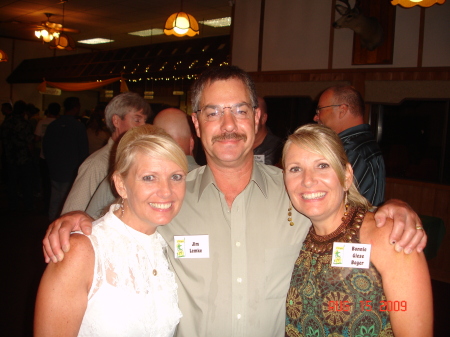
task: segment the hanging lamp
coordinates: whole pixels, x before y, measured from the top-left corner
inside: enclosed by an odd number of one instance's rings
[[[50,49],[55,49],[71,51],[76,49],[76,47],[74,39],[66,33],[64,32],[59,32],[57,36],[55,36],[50,42],[49,40],[49,45]],[[68,0],[62,1],[63,6],[62,23],[62,25],[56,24],[59,25],[59,29],[62,29],[64,27],[65,9],[65,4]]]
[[[57,49],[71,51],[75,49],[75,42],[72,37],[65,33],[60,33],[58,37],[50,41],[49,45],[51,49]]]
[[[445,3],[446,0],[392,0],[391,3],[393,5],[401,5],[402,7],[409,8],[416,6],[426,7],[430,7],[437,3],[437,4],[441,4]]]
[[[2,50],[0,50],[0,62],[7,62],[8,60],[7,54]]]
[[[164,29],[164,33],[167,35],[174,35],[178,37],[187,36],[194,36],[199,34],[199,28],[197,20],[191,15],[183,12],[183,1],[181,0],[181,11],[173,14],[167,19]]]

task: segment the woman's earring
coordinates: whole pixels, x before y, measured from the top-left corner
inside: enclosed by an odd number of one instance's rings
[[[348,205],[348,196],[349,192],[348,188],[345,192],[345,198],[344,203],[347,207]]]
[[[121,212],[121,218],[123,217],[124,213],[124,200],[126,199],[122,198],[121,205],[120,204]]]

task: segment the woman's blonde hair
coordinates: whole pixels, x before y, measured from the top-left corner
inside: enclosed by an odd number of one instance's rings
[[[346,166],[349,162],[342,143],[340,139],[336,133],[328,127],[317,124],[307,124],[297,129],[293,134],[289,136],[284,146],[282,156],[282,162],[283,168],[285,168],[286,156],[289,147],[293,144],[313,153],[319,154],[327,159],[333,169],[336,173],[342,187],[345,188],[345,180]],[[348,190],[347,199],[348,204],[352,207],[361,207],[368,209],[371,205],[368,200],[363,197],[359,192],[357,188],[353,177],[352,182]]]
[[[115,159],[115,168],[114,172],[119,174],[125,179],[135,158],[137,153],[141,153],[156,158],[160,158],[169,160],[180,166],[185,173],[188,173],[188,165],[186,155],[175,141],[162,129],[152,125],[147,124],[130,129],[126,132],[121,139],[117,147]]]

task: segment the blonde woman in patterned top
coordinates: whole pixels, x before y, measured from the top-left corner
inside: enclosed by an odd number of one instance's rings
[[[295,264],[287,297],[286,336],[325,336],[329,337],[390,336],[432,336],[433,316],[430,279],[424,254],[415,252],[409,254],[397,253],[389,243],[392,223],[381,228],[376,227],[373,213],[369,211],[371,205],[358,191],[353,180],[353,173],[339,138],[332,130],[318,124],[301,126],[286,142],[283,153],[284,179],[293,207],[312,220],[312,225]],[[351,249],[348,267],[330,266],[347,263],[341,250],[344,246]],[[372,248],[369,256],[367,247],[357,244],[369,244]],[[362,268],[365,255],[367,268]],[[333,250],[333,242],[341,243]]]

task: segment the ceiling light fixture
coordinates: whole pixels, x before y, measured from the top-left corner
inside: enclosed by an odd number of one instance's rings
[[[208,19],[210,20],[199,21],[199,23],[209,26],[217,28],[220,27],[226,27],[231,26],[231,17],[222,17],[224,18]]]
[[[401,5],[402,7],[409,8],[414,7],[412,6],[430,7],[437,3],[437,4],[441,4],[445,3],[445,0],[392,0],[391,3],[393,5]]]
[[[130,35],[134,35],[144,37],[150,36],[163,35],[164,33],[163,29],[159,28],[152,28],[154,29],[149,29],[138,31],[127,33]]]
[[[78,30],[64,27],[65,9],[65,3],[69,0],[61,0],[60,4],[62,3],[63,7],[62,14],[62,24],[51,22],[50,17],[54,14],[48,13],[44,13],[47,17],[47,21],[41,24],[42,27],[35,31],[35,36],[38,38],[42,38],[43,42],[48,42],[51,49],[57,49],[71,51],[76,48],[74,39],[68,35],[65,31],[78,32]]]
[[[49,44],[51,49],[57,49],[71,51],[75,49],[75,42],[72,37],[65,33],[60,33],[58,37],[52,40]]]
[[[39,30],[36,30],[35,32],[35,36],[38,38],[42,38],[43,41],[48,43],[49,42],[53,40],[55,38],[59,37],[59,32],[55,31],[51,30],[53,29],[46,30],[48,29],[43,29]]]
[[[183,9],[183,1],[181,0],[181,11],[173,14],[167,19],[164,29],[164,33],[167,35],[174,35],[178,37],[186,36],[194,36],[199,34],[199,28],[197,20],[193,16],[182,11]]]
[[[114,40],[101,38],[91,38],[93,39],[79,40],[78,43],[88,44],[92,44],[92,45],[96,44],[100,44],[114,42]]]
[[[0,62],[7,62],[8,58],[6,53],[2,50],[0,50]]]

